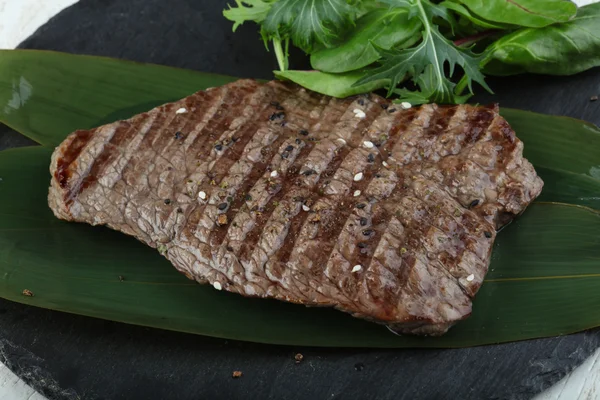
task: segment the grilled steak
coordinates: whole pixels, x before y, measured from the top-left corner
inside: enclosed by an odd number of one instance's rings
[[[222,87],[209,89],[126,120],[71,134],[54,152],[50,168],[52,177],[48,201],[57,218],[106,226],[132,236],[158,250],[190,279],[242,295],[277,299],[312,306],[331,306],[358,317],[385,324],[399,333],[439,335],[471,313],[471,302],[486,274],[497,229],[517,215],[540,193],[543,183],[522,154],[523,145],[495,107],[429,105],[405,110],[376,95],[337,99],[313,93],[295,85],[275,81],[263,84],[250,80],[240,80]]]

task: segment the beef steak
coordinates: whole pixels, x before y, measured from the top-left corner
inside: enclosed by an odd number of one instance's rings
[[[374,94],[338,99],[314,93],[295,85],[275,81],[264,84],[251,80],[240,80],[230,84],[200,92],[126,120],[72,133],[52,154],[49,204],[57,218],[106,226],[132,236],[157,249],[190,279],[242,295],[277,299],[312,306],[331,306],[358,317],[385,324],[399,333],[439,335],[471,313],[471,303],[486,274],[497,229],[524,210],[541,191],[543,183],[530,163],[522,157],[523,145],[495,107],[425,105],[405,110]]]

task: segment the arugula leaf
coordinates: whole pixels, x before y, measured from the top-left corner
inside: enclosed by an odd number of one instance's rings
[[[237,7],[229,7],[228,9],[223,11],[223,16],[234,23],[233,28],[233,33],[242,24],[247,21],[252,21],[259,24],[265,20],[275,0],[235,0]]]
[[[281,40],[290,37],[295,45],[308,53],[320,47],[332,47],[335,41],[347,28],[353,24],[356,17],[355,9],[344,0],[279,0],[274,3],[262,25],[264,32],[267,36],[276,38]]]
[[[434,25],[432,20],[434,16],[446,18],[447,14],[443,10],[444,6],[431,4],[426,0],[411,0],[409,7],[417,10],[417,15],[423,24],[422,41],[414,48],[395,50],[378,49],[382,57],[381,65],[355,84],[360,85],[376,80],[389,79],[388,95],[394,94],[394,89],[408,74],[420,88],[421,95],[427,95],[431,101],[449,103],[460,102],[462,98],[455,95],[453,90],[455,85],[446,77],[444,67],[448,65],[449,75],[452,76],[456,65],[460,65],[465,74],[463,78],[472,93],[472,81],[475,81],[491,92],[484,79],[479,66],[482,57],[474,54],[468,49],[458,48],[440,33],[438,26]],[[384,0],[389,3],[398,3],[405,5],[408,0]]]
[[[395,89],[394,93],[400,96],[400,99],[393,101],[397,103],[404,102],[408,102],[414,105],[425,104],[431,102],[435,102],[441,104],[451,103],[458,104],[464,104],[471,96],[470,94],[464,95],[458,95],[454,94],[454,89],[456,85],[448,79],[444,78],[441,83],[445,90],[439,90],[438,83],[436,79],[435,72],[433,66],[429,65],[425,70],[426,71],[415,80],[420,89],[419,91],[413,91],[403,88]]]

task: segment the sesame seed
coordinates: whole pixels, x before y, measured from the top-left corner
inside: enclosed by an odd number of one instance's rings
[[[360,196],[361,192],[360,190],[356,190],[356,192],[355,190],[353,196],[356,197]]]
[[[271,172],[270,176],[273,178],[277,177],[278,176],[278,172],[275,170]]]
[[[310,207],[304,204],[302,206],[303,211],[304,211],[308,212],[310,209]]]
[[[383,160],[382,165],[387,168],[389,167],[389,164],[385,161],[384,162]]]
[[[182,107],[183,108],[179,108],[176,112],[176,114],[183,114],[188,112],[186,108]]]
[[[358,272],[362,270],[362,266],[360,265],[355,265],[352,269],[352,271],[353,273]]]
[[[366,115],[363,110],[358,109],[354,109],[353,111],[355,115],[355,117],[362,119],[366,117]]]
[[[373,148],[374,146],[374,144],[370,141],[364,141],[363,143],[364,147],[369,148]]]
[[[345,139],[341,138],[338,138],[337,141],[339,141],[341,143],[345,145],[347,143]]]
[[[355,182],[361,181],[363,178],[364,174],[361,172],[360,172],[356,174],[353,179],[354,179]]]
[[[207,196],[206,192],[202,191],[200,191],[198,195],[198,197],[202,200],[206,200]]]
[[[410,109],[412,107],[411,103],[407,102],[403,102],[400,104],[403,109]]]
[[[217,281],[216,280],[213,284],[213,287],[217,290],[222,290],[222,288],[221,284]]]
[[[470,282],[474,280],[475,277],[474,274],[469,275],[466,279],[466,280]]]

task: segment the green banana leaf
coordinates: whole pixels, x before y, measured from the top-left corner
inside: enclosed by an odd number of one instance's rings
[[[539,201],[498,235],[488,276],[474,303],[473,315],[439,338],[398,337],[379,325],[363,321],[330,309],[315,309],[269,300],[250,299],[217,291],[186,279],[155,251],[131,238],[108,229],[56,220],[46,204],[50,152],[69,132],[124,118],[207,87],[220,85],[234,78],[97,57],[22,50],[0,52],[0,120],[43,145],[0,151],[0,297],[36,306],[129,323],[219,337],[267,343],[320,346],[369,347],[462,347],[560,335],[600,326],[600,130],[586,122],[513,110],[502,111],[525,144],[526,154],[547,184]]]

